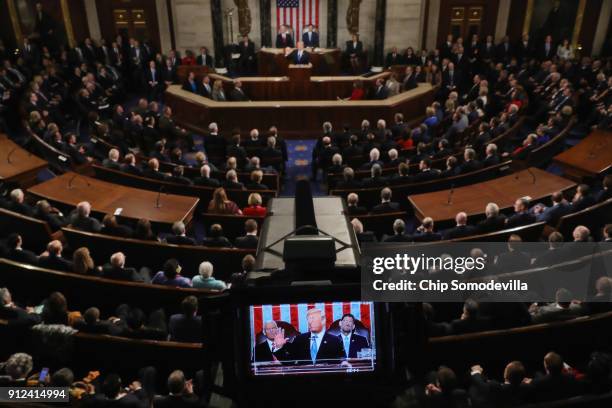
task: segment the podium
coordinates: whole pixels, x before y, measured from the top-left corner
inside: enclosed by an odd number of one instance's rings
[[[309,64],[292,64],[288,65],[288,76],[291,82],[303,82],[310,81],[313,66],[310,62]]]

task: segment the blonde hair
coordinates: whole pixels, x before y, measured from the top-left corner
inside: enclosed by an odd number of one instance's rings
[[[87,247],[81,247],[76,250],[73,255],[73,262],[74,266],[73,269],[75,273],[84,274],[88,273],[90,271],[94,268],[94,262]]]
[[[248,205],[251,206],[261,205],[262,203],[262,198],[260,194],[256,193],[251,193],[248,198]]]

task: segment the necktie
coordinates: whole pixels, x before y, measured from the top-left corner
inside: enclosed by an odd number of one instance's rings
[[[346,356],[349,357],[350,345],[350,338],[347,336],[343,336],[344,347]]]
[[[318,353],[317,343],[316,338],[317,340],[317,335],[313,334],[311,337],[311,344],[310,351],[312,363],[314,364],[316,361],[317,351]]]

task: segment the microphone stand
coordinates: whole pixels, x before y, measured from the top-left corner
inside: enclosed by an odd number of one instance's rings
[[[7,155],[6,159],[8,164],[12,164],[11,157],[13,154],[17,149],[17,147],[14,147]]]
[[[155,209],[156,208],[161,208],[162,206],[160,201],[161,197],[161,194],[163,190],[164,192],[164,187],[163,185],[159,187],[158,193],[156,199]]]
[[[67,189],[71,190],[74,188],[73,183],[75,179],[80,175],[76,173],[70,178]],[[83,180],[84,180],[87,186],[87,187],[91,187],[91,185],[88,180],[84,178]]]
[[[454,184],[451,184],[451,188],[449,192],[449,194],[447,200],[447,205],[449,205],[449,207],[452,203],[452,199],[454,194]]]

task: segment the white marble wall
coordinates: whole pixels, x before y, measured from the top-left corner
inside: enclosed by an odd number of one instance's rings
[[[373,51],[375,26],[376,6],[376,0],[365,0],[361,2],[359,17],[359,31],[360,39],[363,43],[369,55],[371,56]],[[344,50],[346,41],[351,40],[351,35],[347,29],[346,14],[350,0],[338,0],[338,27],[337,36],[338,46]]]
[[[385,55],[394,46],[396,45],[401,51],[410,46],[417,50],[420,48],[420,40],[422,32],[421,24],[422,10],[425,5],[425,0],[387,0],[385,38]]]
[[[175,34],[176,48],[183,53],[187,49],[197,52],[202,45],[207,46],[213,54],[214,50],[212,23],[210,3],[208,0],[172,0],[172,12]]]

